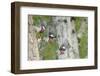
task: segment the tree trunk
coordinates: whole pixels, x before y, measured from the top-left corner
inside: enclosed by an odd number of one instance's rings
[[[79,58],[79,54],[78,43],[76,32],[74,22],[71,22],[71,17],[53,17],[53,23],[56,27],[57,34],[57,38],[59,46],[60,48],[61,45],[65,45],[66,47],[66,51],[65,49],[64,54],[60,55],[62,54],[59,54],[60,51],[58,50],[58,58],[61,59],[75,58]]]
[[[29,47],[28,52],[28,60],[39,60],[40,59],[39,55],[38,42],[36,36],[36,34],[35,30],[36,30],[34,25],[33,27],[33,21],[32,16],[28,16],[28,21],[29,19],[28,24],[28,49]]]

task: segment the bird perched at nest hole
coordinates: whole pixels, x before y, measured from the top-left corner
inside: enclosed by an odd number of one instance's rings
[[[49,39],[44,48],[42,54],[43,60],[53,60],[57,59],[57,52],[56,52],[58,49],[58,43],[56,42],[56,38],[54,34],[50,32],[49,35]]]
[[[64,52],[66,49],[65,45],[62,45],[59,50],[60,50],[60,54],[64,54]]]
[[[41,21],[39,33],[38,31],[36,36],[38,38],[36,39],[43,40],[46,29],[46,27],[44,23],[42,22]]]

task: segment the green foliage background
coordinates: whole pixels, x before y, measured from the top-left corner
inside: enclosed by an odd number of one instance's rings
[[[87,27],[86,26],[85,31],[80,39],[79,44],[79,50],[80,58],[86,58],[88,53],[88,24]],[[75,26],[77,34],[79,30],[81,26],[81,24],[83,19],[87,19],[83,17],[75,17]]]

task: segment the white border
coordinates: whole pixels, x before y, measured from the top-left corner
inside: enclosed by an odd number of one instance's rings
[[[20,53],[20,68],[21,70],[30,69],[35,69],[50,68],[64,67],[68,67],[83,66],[89,66],[94,65],[94,11],[78,10],[74,9],[76,10],[66,9],[61,9],[49,8],[33,7],[21,7],[20,10],[21,21],[20,22],[20,31],[21,29],[20,33],[21,31],[20,36],[20,45],[21,43],[20,48],[21,48]],[[56,16],[54,15],[59,16],[75,16],[88,17],[88,59],[75,59],[59,60],[55,60],[39,61],[27,61],[28,53],[27,55],[28,43],[28,36],[27,38],[28,34],[28,14],[39,15],[52,15]]]

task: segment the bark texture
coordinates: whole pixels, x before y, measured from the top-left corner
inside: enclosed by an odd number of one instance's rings
[[[66,50],[65,50],[64,54],[60,55],[59,53],[59,49],[58,52],[58,58],[61,59],[75,58],[79,58],[79,54],[78,43],[76,33],[74,22],[71,22],[71,17],[54,17],[53,20],[53,22],[56,27],[57,36],[59,47],[62,45],[65,45],[66,46]]]
[[[28,24],[29,24],[28,28],[29,26],[28,33],[28,51],[29,49],[28,54],[28,60],[39,60],[40,59],[38,46],[38,42],[36,36],[36,31],[35,33],[36,29],[34,25],[33,26],[33,21],[32,16],[28,16],[28,21],[29,19]]]

